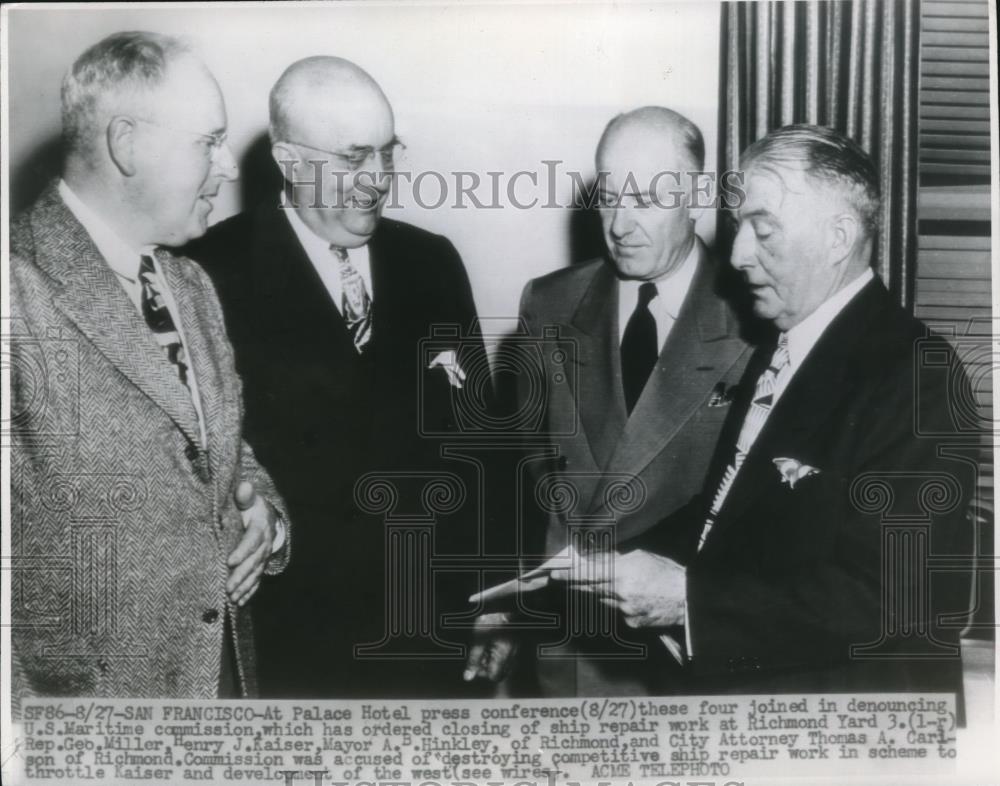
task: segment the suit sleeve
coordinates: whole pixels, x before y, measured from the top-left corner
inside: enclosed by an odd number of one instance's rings
[[[972,485],[960,465],[941,456],[942,440],[914,434],[915,401],[925,416],[947,421],[950,405],[946,387],[922,383],[915,398],[911,366],[869,391],[853,410],[856,418],[843,426],[858,437],[856,456],[849,472],[814,477],[802,482],[817,483],[808,520],[790,522],[791,526],[807,528],[812,545],[803,558],[780,573],[762,574],[748,558],[746,570],[721,569],[704,560],[694,560],[687,573],[687,607],[694,661],[710,672],[733,661],[761,655],[762,666],[784,667],[849,658],[850,645],[876,643],[885,632],[885,622],[907,629],[930,630],[937,641],[957,643],[959,625],[938,626],[942,614],[960,615],[968,609],[969,575],[961,571],[888,575],[883,567],[885,549],[890,547],[883,522],[884,500],[900,520],[930,522],[929,553],[966,556],[971,553],[971,528],[965,517]],[[910,619],[898,619],[899,608],[892,598],[915,598],[929,596],[929,612],[918,618],[920,603],[909,604]],[[957,383],[967,389],[969,380],[960,371]]]
[[[238,469],[236,481],[247,480],[253,484],[257,492],[271,504],[285,526],[285,539],[281,549],[274,553],[265,565],[265,574],[270,575],[281,573],[287,565],[291,554],[292,526],[287,507],[269,474],[257,459],[252,448],[241,433],[239,439]],[[213,313],[213,319],[223,332],[228,354],[232,362],[232,351],[228,337],[225,333],[223,312],[212,283],[207,274],[197,265],[192,265],[200,285]],[[239,401],[241,430],[244,419],[243,388],[242,379],[235,372],[235,365],[232,365]]]

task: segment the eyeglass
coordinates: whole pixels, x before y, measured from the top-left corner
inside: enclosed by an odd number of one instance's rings
[[[290,140],[285,140],[286,144],[294,145],[330,155],[341,160],[349,172],[355,172],[361,169],[378,155],[382,168],[391,170],[394,166],[396,156],[406,147],[398,138],[380,148],[373,148],[369,146],[357,146],[348,151],[334,151]]]
[[[215,159],[227,142],[227,132],[205,133],[161,123],[144,118],[138,117],[132,117],[131,119],[161,128],[165,130],[191,135],[208,141],[206,147],[212,160],[216,160]]]

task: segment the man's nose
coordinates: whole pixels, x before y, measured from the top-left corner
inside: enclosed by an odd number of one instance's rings
[[[741,225],[738,230],[733,242],[730,262],[733,267],[738,270],[742,270],[753,265],[752,244],[752,230],[746,225]]]
[[[217,175],[221,180],[230,181],[237,179],[239,174],[239,168],[232,150],[229,145],[228,140],[219,147],[214,159],[214,168]]]
[[[380,154],[376,153],[372,158],[368,169],[363,179],[371,183],[378,192],[383,194],[389,190],[394,171],[394,167],[385,163]]]
[[[623,238],[630,233],[634,225],[634,220],[629,207],[621,204],[618,204],[609,208],[612,212],[612,219],[610,227],[612,235],[617,239]]]

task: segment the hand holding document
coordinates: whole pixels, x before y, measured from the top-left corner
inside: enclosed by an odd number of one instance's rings
[[[514,579],[483,590],[470,596],[469,603],[476,604],[511,597],[546,587],[554,579],[553,573],[566,573],[579,557],[574,547],[570,545],[538,567],[524,573]]]

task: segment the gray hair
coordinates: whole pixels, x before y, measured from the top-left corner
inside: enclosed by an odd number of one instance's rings
[[[152,89],[162,84],[169,65],[173,60],[190,53],[190,48],[179,39],[157,33],[142,31],[129,31],[112,34],[84,51],[73,64],[63,79],[61,93],[63,136],[67,151],[84,152],[102,132],[101,117],[109,106],[114,110],[128,98]]]
[[[748,147],[741,156],[741,168],[745,171],[753,167],[770,169],[780,176],[780,169],[789,167],[801,170],[808,178],[838,190],[857,213],[868,237],[874,237],[878,231],[881,206],[881,195],[878,174],[872,159],[856,142],[832,128],[805,124],[795,124],[776,129]]]

